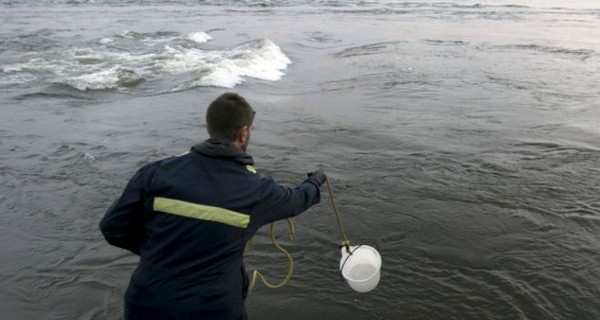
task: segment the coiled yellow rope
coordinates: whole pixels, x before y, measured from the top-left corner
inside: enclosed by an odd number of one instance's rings
[[[291,278],[293,271],[293,259],[290,253],[276,242],[274,235],[274,223],[270,223],[270,238],[273,245],[288,258],[288,271],[283,281],[278,284],[273,284],[269,283],[266,279],[258,270],[254,270],[252,274],[249,286],[249,290],[252,290],[255,286],[257,278],[260,278],[265,286],[272,289],[276,289],[282,287],[288,283]],[[295,229],[295,223],[292,217],[287,220],[292,240],[296,240]],[[246,245],[245,252],[247,252],[251,242],[251,239]]]

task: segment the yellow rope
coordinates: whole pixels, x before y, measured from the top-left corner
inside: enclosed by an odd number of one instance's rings
[[[293,259],[290,253],[276,242],[274,234],[274,223],[270,223],[270,238],[273,245],[288,258],[288,271],[283,281],[278,284],[271,284],[266,279],[258,270],[254,270],[252,274],[249,286],[249,290],[251,290],[255,287],[257,279],[260,278],[265,286],[272,289],[277,289],[287,284],[291,278],[293,271]],[[339,212],[335,204],[332,188],[328,177],[326,177],[326,183],[329,195],[329,199],[332,207],[335,213],[338,226],[342,239],[342,244],[346,249],[349,254],[353,254],[350,250],[350,243],[345,234],[341,221]],[[296,240],[295,225],[293,218],[287,219],[289,229],[291,234],[292,240]],[[253,239],[250,239],[247,243],[243,253],[246,254]]]
[[[293,259],[290,253],[278,244],[275,239],[274,234],[274,223],[270,223],[270,238],[273,245],[288,258],[288,271],[284,280],[278,284],[273,284],[269,283],[266,279],[258,270],[254,270],[251,278],[249,286],[249,290],[252,290],[255,286],[257,278],[260,278],[264,285],[269,288],[274,289],[280,288],[288,283],[291,278],[293,271]],[[287,219],[289,229],[291,234],[292,240],[296,240],[295,230],[295,226],[293,218]],[[247,251],[250,245],[251,239],[246,246],[245,251]]]
[[[336,216],[336,218],[338,226],[342,239],[342,245],[346,248],[347,252],[351,254],[350,249],[350,243],[348,239],[347,238],[342,225],[340,215],[334,200],[332,188],[328,177],[326,177],[326,183],[328,191],[329,197],[330,202]]]

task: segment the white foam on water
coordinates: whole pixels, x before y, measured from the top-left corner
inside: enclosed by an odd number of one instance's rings
[[[2,66],[2,72],[5,73],[9,73],[20,72],[27,68],[27,63],[18,63],[16,64],[6,65]]]
[[[144,79],[139,73],[134,70],[119,66],[115,66],[108,69],[98,70],[100,71],[85,74],[73,77],[68,77],[58,82],[72,87],[81,91],[92,90],[101,90],[119,88],[127,88],[132,87],[144,80]]]
[[[291,62],[276,44],[267,39],[262,39],[236,47],[227,51],[207,51],[194,48],[173,47],[165,46],[162,58],[155,63],[157,70],[170,73],[178,73],[194,71],[197,75],[197,79],[183,87],[176,88],[176,90],[186,87],[205,86],[211,86],[231,88],[243,82],[245,77],[249,77],[269,81],[276,81],[281,79],[283,72]]]
[[[23,63],[18,63],[6,65],[2,65],[2,72],[6,73],[10,73],[21,72],[29,70],[54,70],[57,68],[56,64],[52,61],[48,61],[44,59],[40,58],[33,58],[28,61]]]
[[[117,36],[120,37],[129,39],[133,39],[140,36],[140,34],[136,32],[129,30],[125,30],[123,31],[118,33]]]
[[[199,43],[205,43],[213,39],[211,36],[204,32],[195,32],[187,35],[187,38],[192,41]]]
[[[28,73],[20,73],[16,74],[0,75],[0,85],[4,86],[8,86],[24,84],[35,81],[38,78],[33,75]]]
[[[251,44],[238,47],[222,55],[221,58],[211,64],[209,68],[203,70],[199,75],[199,79],[192,84],[192,86],[213,86],[231,88],[243,82],[245,77],[247,77],[270,81],[277,81],[281,79],[284,74],[283,72],[291,63],[290,59],[286,56],[276,44],[267,39],[262,39]]]
[[[81,91],[92,90],[98,90],[109,89],[117,87],[119,79],[118,74],[118,70],[117,66],[107,70],[103,70],[96,72],[82,75],[74,77],[67,78],[59,82],[70,86]]]
[[[157,71],[168,73],[181,73],[204,68],[210,61],[217,58],[219,54],[216,54],[198,49],[190,48],[172,47],[168,45],[165,45],[162,53],[158,55],[154,65]]]
[[[102,44],[106,44],[114,42],[115,41],[111,38],[104,38],[100,40],[99,43]]]
[[[58,83],[68,85],[78,90],[95,90],[132,88],[146,79],[159,78],[166,74],[175,74],[188,73],[187,82],[176,84],[164,91],[173,91],[202,86],[211,86],[232,88],[250,78],[268,81],[280,80],[291,61],[278,46],[268,39],[260,39],[225,50],[205,50],[187,46],[176,41],[165,44],[159,48],[146,46],[129,51],[104,45],[121,40],[110,38],[103,38],[96,41],[96,46],[72,48],[58,51],[29,53],[29,60],[0,66],[0,70],[7,75],[23,73],[30,75],[22,81],[46,83]],[[213,38],[203,32],[196,32],[178,37],[181,41],[184,37],[196,42],[208,41]],[[120,36],[136,38],[138,34],[125,30]],[[16,77],[3,82],[13,83]]]

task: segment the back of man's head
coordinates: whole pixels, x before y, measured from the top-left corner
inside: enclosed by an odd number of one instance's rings
[[[236,140],[239,129],[245,126],[251,126],[254,116],[254,110],[243,97],[235,93],[224,93],[212,102],[209,106],[206,113],[206,118],[207,130],[211,138],[217,138],[226,139],[232,141]]]

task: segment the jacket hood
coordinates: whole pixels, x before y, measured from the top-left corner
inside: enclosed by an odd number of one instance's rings
[[[246,165],[253,165],[254,161],[252,157],[246,153],[235,146],[233,142],[223,139],[212,139],[212,138],[204,141],[192,147],[192,151],[196,152],[203,155],[214,158],[220,158],[233,160],[241,164]]]

